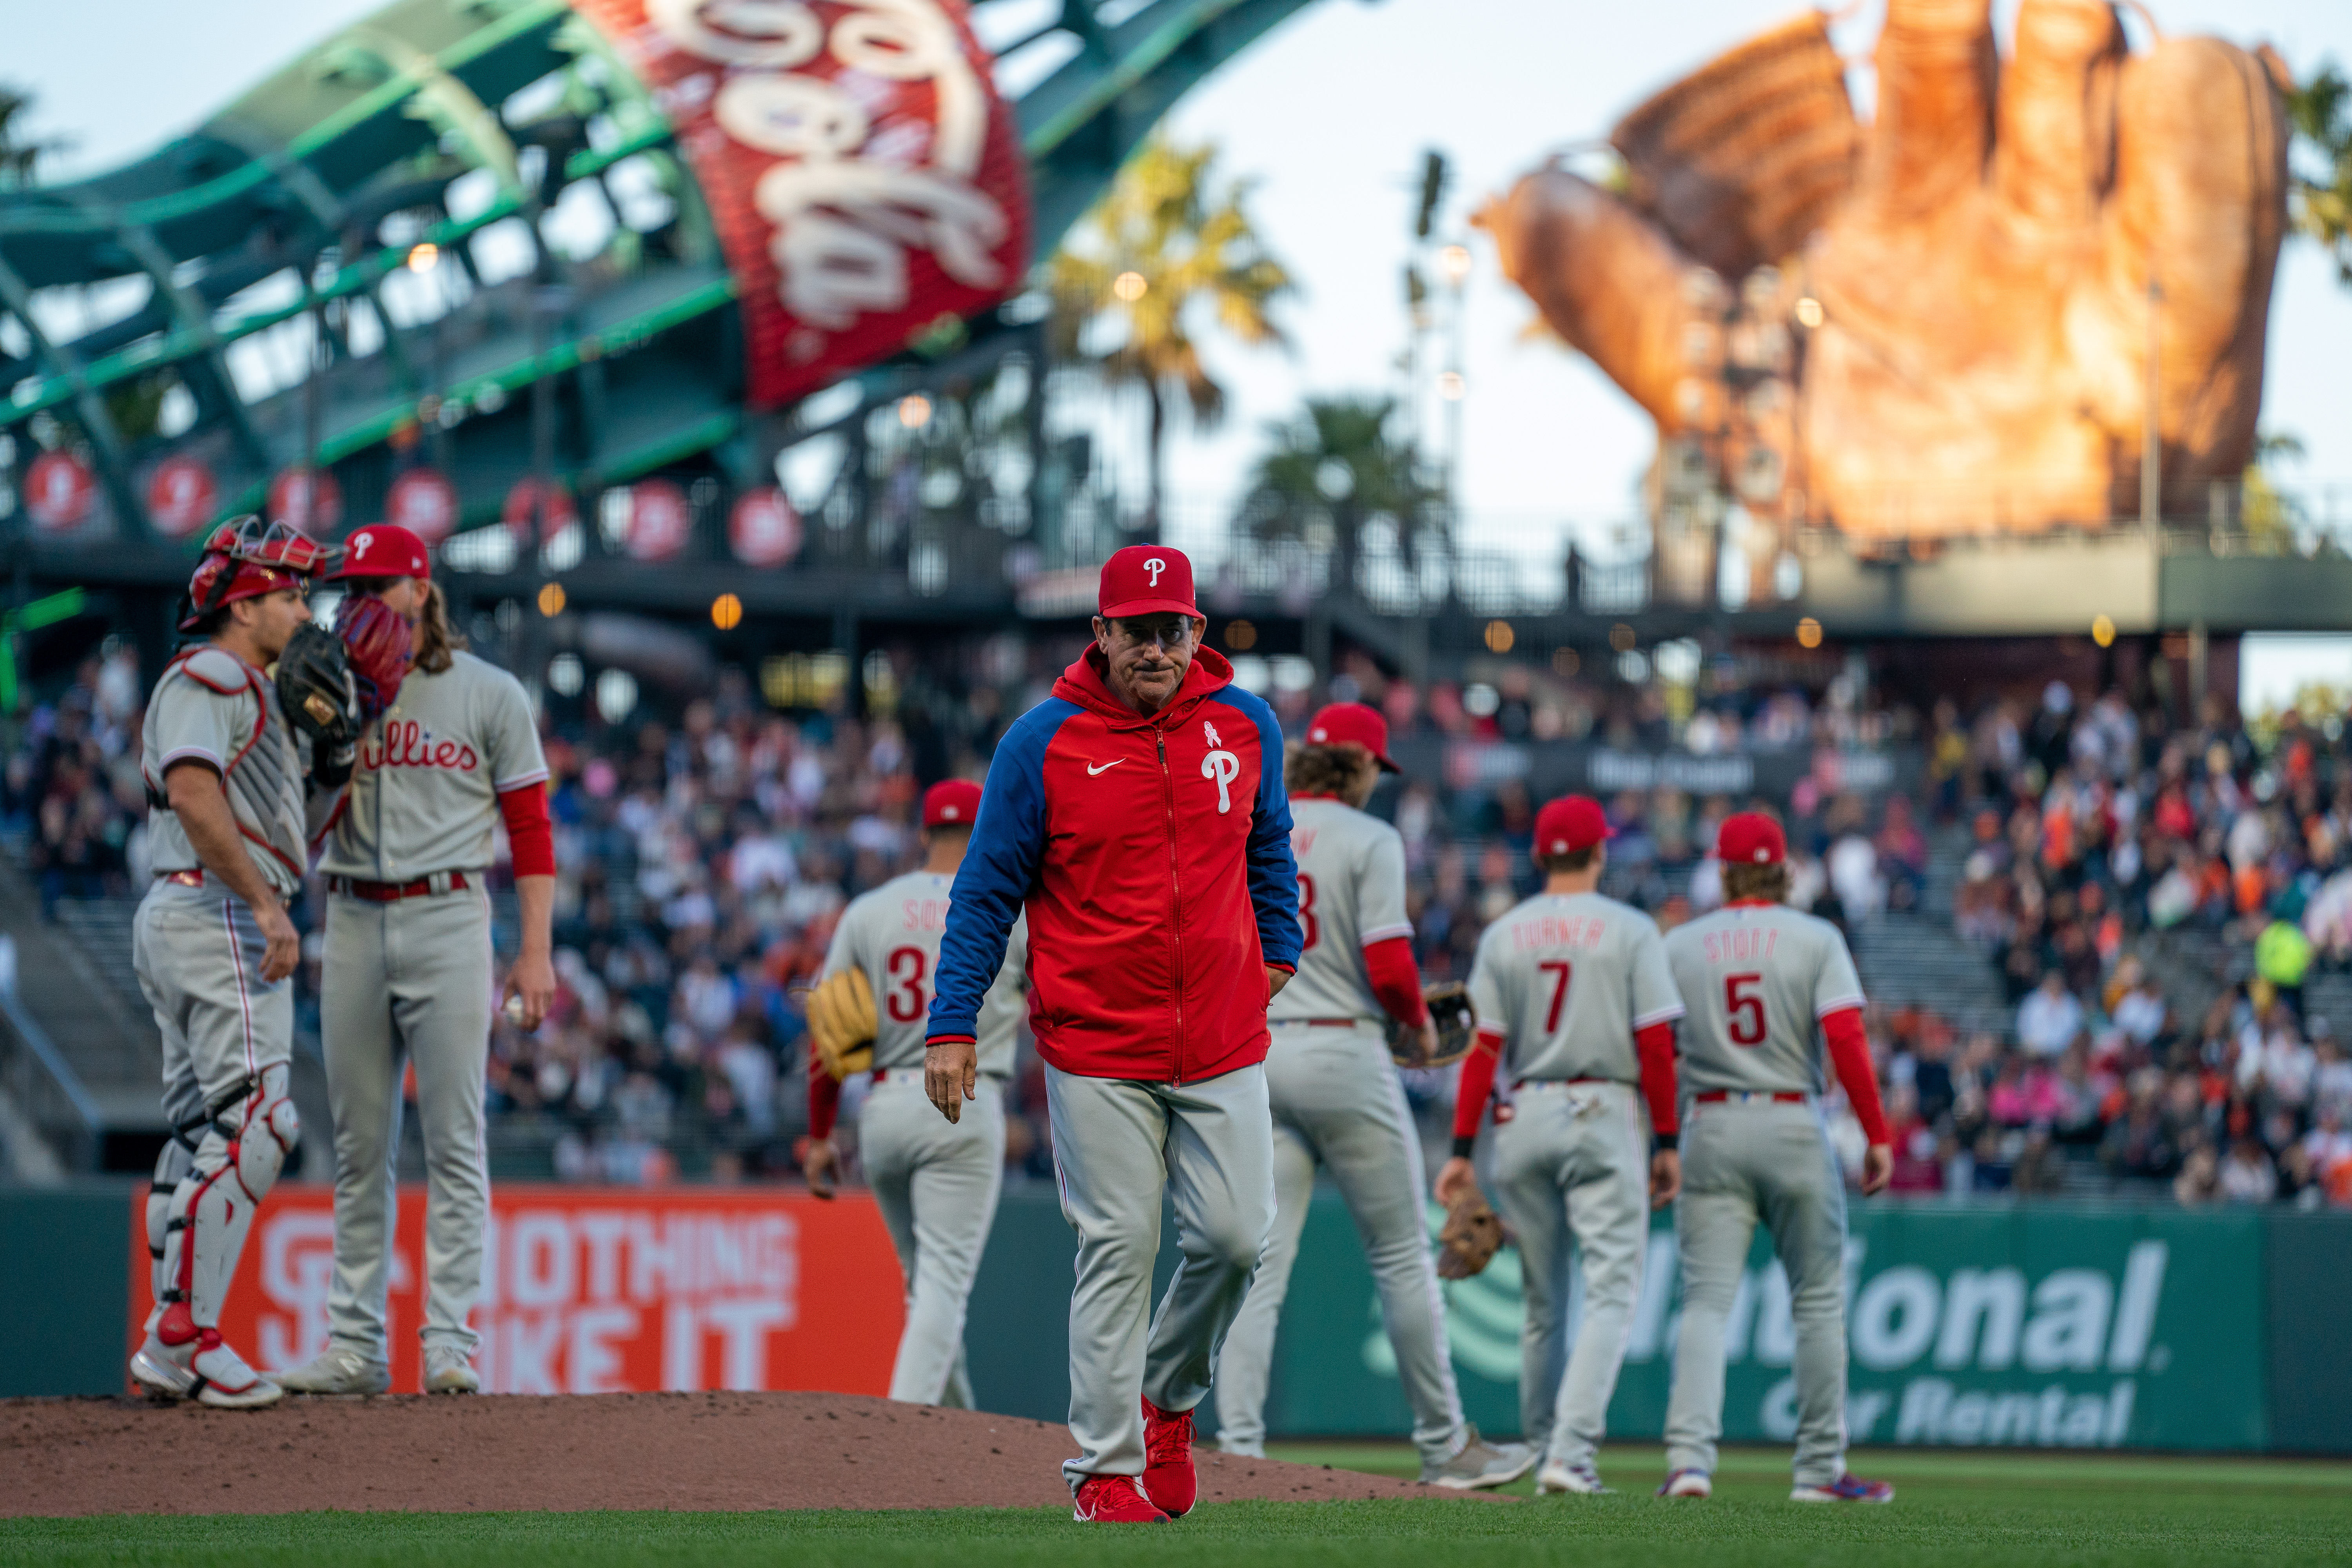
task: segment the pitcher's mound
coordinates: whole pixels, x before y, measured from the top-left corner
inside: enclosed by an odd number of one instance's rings
[[[0,1401],[0,1516],[135,1513],[269,1513],[324,1510],[437,1511],[651,1510],[703,1510],[1067,1506],[1058,1466],[1076,1451],[1065,1426],[823,1393],[703,1393],[578,1396],[289,1398],[271,1409],[244,1413],[119,1399]],[[1349,1471],[1227,1456],[1199,1450],[1200,1500],[1457,1498],[1465,1494]]]

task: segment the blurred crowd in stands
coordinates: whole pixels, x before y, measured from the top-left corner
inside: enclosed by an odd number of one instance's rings
[[[2109,694],[2086,701],[2064,686],[1971,714],[1870,706],[1843,675],[1817,691],[1696,664],[1682,683],[1596,681],[1552,668],[1498,664],[1486,679],[1414,687],[1355,659],[1323,685],[1298,661],[1239,661],[1294,734],[1328,697],[1373,701],[1387,712],[1409,773],[1373,803],[1402,833],[1424,975],[1461,978],[1483,926],[1537,887],[1528,845],[1547,741],[1581,742],[1630,753],[1788,758],[1766,803],[1790,821],[1796,902],[1857,932],[1871,984],[1870,933],[1890,912],[1979,948],[2014,1011],[1960,1021],[1933,995],[1874,1003],[1868,1018],[1897,1140],[1896,1187],[1911,1194],[2171,1189],[2182,1202],[2352,1203],[2352,1062],[2310,1000],[2314,985],[2352,960],[2352,756],[2339,726],[2288,719],[2258,741],[2219,702],[2185,729]],[[551,700],[546,727],[557,849],[557,1006],[532,1037],[498,1023],[489,1072],[498,1161],[565,1180],[625,1183],[786,1177],[806,1123],[802,1001],[845,901],[913,863],[919,788],[946,775],[980,776],[1004,725],[1044,695],[1070,650],[1001,640],[949,668],[898,659],[884,711],[771,710],[740,672],[666,714],[607,724]],[[0,815],[45,900],[136,892],[143,880],[138,668],[127,650],[110,650],[24,725],[6,765]],[[1654,785],[1605,794],[1617,834],[1605,888],[1672,925],[1720,901],[1714,829],[1756,795]],[[1012,1089],[1008,1175],[1051,1179],[1041,1069],[1027,1048]],[[1452,1087],[1447,1074],[1407,1075],[1432,1137],[1441,1137]],[[1843,1155],[1859,1169],[1861,1132],[1832,1090],[1828,1110]],[[1857,755],[1897,758],[1857,787]],[[315,1028],[316,942],[301,1015]],[[1932,850],[1941,847],[1945,890],[1930,898]]]

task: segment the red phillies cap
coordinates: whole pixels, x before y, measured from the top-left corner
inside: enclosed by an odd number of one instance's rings
[[[1198,618],[1201,614],[1193,603],[1193,574],[1191,562],[1182,552],[1156,544],[1124,547],[1112,554],[1102,568],[1098,597],[1098,613],[1105,617],[1174,613]]]
[[[975,821],[982,795],[981,786],[968,780],[950,779],[933,785],[924,795],[922,804],[922,826],[928,828],[944,826],[970,826]]]
[[[1561,855],[1591,848],[1614,837],[1601,805],[1590,796],[1572,795],[1548,803],[1538,814],[1535,829],[1535,853],[1538,856]]]
[[[430,575],[428,551],[420,537],[404,527],[379,522],[354,531],[345,542],[343,558],[339,567],[330,574],[330,580],[357,577],[404,577],[425,580]]]
[[[1386,753],[1388,725],[1378,710],[1359,702],[1328,704],[1314,715],[1306,732],[1306,742],[1315,745],[1359,744],[1366,748],[1383,771],[1400,773],[1402,770]]]
[[[1717,845],[1717,856],[1723,863],[1777,864],[1786,858],[1786,837],[1780,824],[1761,813],[1738,813],[1726,819],[1720,826]]]

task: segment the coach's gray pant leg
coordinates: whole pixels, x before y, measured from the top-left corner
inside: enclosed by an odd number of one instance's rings
[[[327,1310],[331,1341],[380,1361],[387,1358],[386,1295],[397,1202],[395,1173],[403,1105],[399,1090],[400,1056],[383,956],[390,907],[331,893],[326,901],[326,936],[322,971],[321,1039],[330,1093],[334,1150],[334,1269]]]
[[[1811,1107],[1774,1106],[1769,1110],[1770,1136],[1758,1151],[1757,1166],[1763,1217],[1789,1279],[1795,1344],[1792,1367],[1798,1417],[1793,1468],[1796,1485],[1831,1485],[1845,1472],[1847,1351],[1843,1318],[1844,1184],[1816,1112]]]
[[[1714,1471],[1722,1424],[1726,1327],[1744,1268],[1757,1218],[1755,1197],[1717,1135],[1723,1118],[1703,1112],[1685,1126],[1683,1138],[1685,1188],[1676,1205],[1676,1228],[1684,1289],[1683,1309],[1665,1426],[1668,1468]]]
[[[1520,1265],[1523,1310],[1519,1391],[1522,1438],[1541,1452],[1548,1448],[1567,1357],[1566,1318],[1570,1291],[1570,1237],[1563,1193],[1566,1178],[1563,1150],[1565,1107],[1558,1092],[1522,1093],[1511,1119],[1496,1128],[1492,1172],[1500,1212],[1513,1234]]]
[[[489,1189],[486,1149],[486,1079],[494,970],[488,895],[478,884],[466,889],[394,903],[384,962],[391,985],[393,1019],[415,1068],[427,1182],[425,1247],[425,1314],[419,1335],[427,1348],[451,1348],[470,1357],[480,1342],[468,1321],[480,1292]]]
[[[1062,1468],[1072,1491],[1093,1475],[1141,1475],[1144,1457],[1139,1407],[1151,1275],[1158,1245],[1169,1114],[1150,1084],[1070,1075],[1045,1065],[1050,1124],[1063,1212],[1078,1238],[1069,1324],[1070,1428],[1080,1453]]]
[[[1279,1318],[1312,1196],[1316,1160],[1306,1136],[1294,1125],[1277,1121],[1272,1130],[1276,1213],[1266,1244],[1244,1300],[1230,1328],[1216,1366],[1215,1397],[1220,1445],[1226,1452],[1263,1458],[1265,1430],[1265,1411]]]
[[[1465,1424],[1447,1341],[1444,1302],[1429,1243],[1425,1205],[1428,1189],[1420,1143],[1395,1071],[1378,1036],[1368,1033],[1354,1042],[1353,1059],[1334,1080],[1354,1102],[1345,1113],[1318,1119],[1318,1146],[1354,1218],[1381,1300],[1384,1328],[1394,1352],[1402,1391],[1414,1417],[1413,1439],[1424,1461],[1441,1462],[1456,1451]]]
[[[1625,1355],[1635,1302],[1640,1289],[1647,1228],[1647,1161],[1643,1157],[1641,1124],[1633,1089],[1629,1085],[1591,1086],[1602,1102],[1601,1110],[1579,1120],[1576,1177],[1567,1194],[1567,1215],[1577,1239],[1583,1289],[1581,1319],[1561,1382],[1548,1448],[1550,1456],[1572,1467],[1591,1464],[1606,1430],[1607,1412]]]
[[[166,981],[171,963],[165,941],[160,940],[151,921],[151,912],[163,894],[152,889],[133,914],[133,972],[153,1016],[160,1036],[162,1106],[166,1123],[179,1131],[190,1157],[204,1134],[201,1121],[205,1104],[174,993]],[[170,1201],[178,1183],[160,1194],[151,1189],[147,1213],[151,1258],[152,1319],[163,1313],[165,1285],[163,1246]],[[157,1173],[165,1171],[164,1162],[158,1160]],[[193,1171],[192,1158],[181,1170]]]
[[[1172,1413],[1190,1412],[1208,1394],[1223,1342],[1260,1261],[1274,1220],[1271,1117],[1264,1067],[1257,1063],[1210,1079],[1180,1086],[1153,1086],[1169,1113],[1165,1171],[1176,1221],[1179,1262],[1152,1321],[1146,1351],[1142,1392],[1157,1407]]]
[[[925,1095],[919,1077],[895,1074],[867,1098],[860,1126],[860,1152],[901,1263],[907,1295],[906,1323],[898,1347],[888,1396],[895,1401],[969,1408],[971,1399],[963,1351],[968,1298],[993,1219],[1001,1187],[1004,1131],[1001,1092],[992,1081],[983,1079],[981,1098],[964,1106],[961,1121],[950,1125]]]

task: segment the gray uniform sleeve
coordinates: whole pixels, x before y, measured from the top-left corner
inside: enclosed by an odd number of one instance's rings
[[[1478,942],[1467,988],[1479,1027],[1508,1031],[1512,1026],[1496,953],[1496,935],[1503,927],[1499,921],[1489,926]]]
[[[1367,948],[1380,942],[1414,935],[1407,911],[1404,854],[1401,837],[1391,830],[1366,835],[1369,841],[1359,872],[1357,905],[1360,946]]]
[[[856,948],[856,931],[863,899],[845,909],[836,924],[819,978],[825,978],[856,965],[859,962]]]
[[[178,761],[201,761],[221,773],[252,739],[255,719],[252,696],[245,692],[217,693],[192,678],[182,676],[166,682],[162,700],[151,705],[145,721],[155,732],[158,761],[154,785],[163,788],[163,774]]]
[[[1635,1031],[1684,1016],[1685,1009],[1674,978],[1664,939],[1653,922],[1643,919],[1637,924],[1632,971],[1631,1023]]]
[[[549,775],[528,698],[519,683],[510,679],[491,682],[488,711],[483,716],[486,760],[493,791],[501,793],[547,780]]]
[[[1832,927],[1822,931],[1823,952],[1813,996],[1814,1015],[1817,1019],[1843,1008],[1863,1006],[1864,1000],[1863,988],[1847,944]]]

